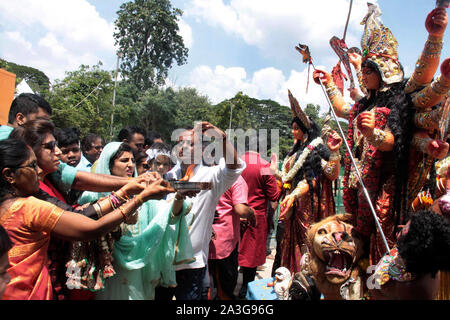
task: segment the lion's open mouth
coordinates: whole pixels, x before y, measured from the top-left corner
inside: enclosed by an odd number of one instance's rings
[[[335,275],[345,277],[350,271],[353,261],[353,259],[351,255],[343,251],[339,250],[331,250],[323,252],[324,258],[327,265],[325,275]]]

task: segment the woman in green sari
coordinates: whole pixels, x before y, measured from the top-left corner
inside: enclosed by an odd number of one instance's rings
[[[190,208],[190,203],[184,200],[185,194],[177,192],[172,200],[151,200],[145,203],[139,208],[137,224],[131,225],[122,224],[120,240],[114,242],[113,253],[113,266],[116,274],[106,280],[104,290],[97,292],[97,299],[104,300],[144,300],[154,299],[155,286],[172,287],[176,286],[175,270],[173,266],[192,260],[193,254],[185,217]],[[95,173],[99,173],[126,176],[135,176],[136,172],[133,153],[127,144],[119,142],[111,142],[105,146],[98,160]],[[79,200],[80,204],[89,203],[107,195],[102,193],[92,192],[84,192]]]

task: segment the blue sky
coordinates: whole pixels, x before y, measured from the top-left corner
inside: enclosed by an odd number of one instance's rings
[[[303,106],[307,103],[319,103],[324,111],[328,109],[320,87],[311,82],[306,94],[307,68],[293,47],[300,42],[309,45],[316,67],[322,67],[329,71],[339,60],[327,42],[333,36],[342,37],[349,6],[349,0],[325,0],[320,1],[296,0],[173,0],[172,5],[185,11],[179,23],[181,33],[190,52],[186,65],[172,67],[167,84],[179,87],[192,86],[215,103],[233,97],[238,90],[258,99],[272,99],[288,106],[287,89],[291,90]],[[80,64],[92,65],[102,60],[104,68],[110,70],[114,69],[116,60],[113,33],[117,10],[124,1],[118,0],[18,0],[0,2],[0,57],[6,60],[40,69],[52,80],[64,78],[64,72],[78,69]],[[424,24],[427,13],[435,7],[435,0],[377,0],[382,12],[382,22],[391,29],[399,43],[399,58],[405,69],[409,76],[428,36]],[[348,46],[360,46],[362,27],[359,23],[367,12],[366,0],[354,0],[346,41]],[[449,56],[449,47],[446,43],[440,61]],[[444,41],[448,43],[449,35],[448,29]]]

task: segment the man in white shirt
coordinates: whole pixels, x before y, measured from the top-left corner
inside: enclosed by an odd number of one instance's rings
[[[222,194],[231,187],[245,168],[245,162],[240,160],[235,149],[227,139],[226,134],[220,129],[207,122],[198,122],[193,129],[182,132],[178,139],[180,148],[178,154],[181,167],[181,174],[178,179],[188,174],[190,182],[212,182],[212,190],[203,190],[191,199],[193,204],[187,217],[190,222],[189,233],[194,251],[195,263],[176,265],[176,271],[177,286],[174,291],[177,300],[200,300],[203,288],[203,282],[207,268],[209,245],[212,233],[212,225],[216,206]],[[221,148],[223,157],[219,160],[219,165],[209,166],[203,164],[202,141],[203,136],[214,136]],[[197,147],[201,148],[199,152],[194,151]],[[195,155],[201,155],[199,159]]]

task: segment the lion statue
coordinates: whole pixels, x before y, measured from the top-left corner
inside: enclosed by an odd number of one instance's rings
[[[363,277],[362,271],[358,264],[359,260],[363,254],[363,241],[357,236],[352,223],[352,215],[348,214],[338,214],[326,218],[317,223],[313,224],[308,231],[307,236],[307,242],[308,252],[302,257],[302,272],[306,275],[312,277],[318,289],[323,295],[326,300],[357,300],[363,297],[364,292]]]

